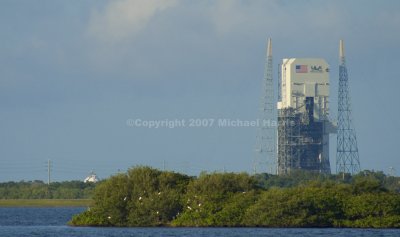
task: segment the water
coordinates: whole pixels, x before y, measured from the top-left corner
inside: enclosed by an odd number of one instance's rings
[[[271,237],[317,237],[324,236],[369,237],[395,237],[400,236],[400,230],[394,229],[387,229],[383,230],[375,229],[299,229],[295,228],[289,229],[259,228],[108,228],[70,227],[66,225],[67,221],[74,215],[84,210],[81,208],[0,208],[0,237],[29,237],[33,236],[42,237],[140,237],[161,236],[174,237],[178,236],[197,237],[211,237],[215,236],[232,237],[262,236]]]

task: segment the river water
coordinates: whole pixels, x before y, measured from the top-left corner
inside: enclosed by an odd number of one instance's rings
[[[29,237],[31,236],[44,237],[137,237],[164,236],[173,237],[178,236],[203,237],[211,237],[215,236],[232,237],[262,236],[273,237],[318,237],[323,236],[374,237],[396,237],[400,236],[400,230],[394,229],[386,229],[382,230],[376,229],[319,229],[315,228],[311,229],[285,228],[278,229],[274,228],[111,228],[69,227],[66,224],[74,214],[81,213],[84,209],[80,208],[0,208],[0,237]]]

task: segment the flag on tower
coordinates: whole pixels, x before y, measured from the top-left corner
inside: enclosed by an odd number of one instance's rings
[[[307,65],[296,65],[296,73],[306,73],[308,72],[308,68]]]

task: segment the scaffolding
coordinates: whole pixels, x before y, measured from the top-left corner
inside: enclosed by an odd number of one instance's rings
[[[315,121],[313,117],[313,110],[314,104],[312,97],[305,97],[304,106],[297,109],[291,108],[287,108],[278,110],[278,174],[281,175],[290,174],[292,170],[303,170],[312,171],[320,173],[330,173],[330,168],[329,161],[323,155],[324,147],[323,138],[325,134],[325,121]]]

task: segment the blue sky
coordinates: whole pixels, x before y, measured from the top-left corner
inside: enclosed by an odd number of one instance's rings
[[[283,57],[323,57],[331,66],[331,115],[337,117],[338,39],[344,39],[352,95],[353,116],[357,133],[362,169],[387,170],[391,166],[400,172],[398,106],[400,51],[400,1],[256,1],[222,0],[216,1],[153,0],[139,1],[116,0],[112,1],[54,1],[2,0],[0,7],[0,181],[46,179],[46,161],[52,159],[54,180],[83,179],[92,169],[102,178],[137,164],[148,165],[196,174],[203,170],[252,171],[256,128],[167,128],[151,129],[126,126],[127,119],[136,118],[147,120],[206,118],[255,119],[260,101],[266,38],[273,38],[274,70]],[[335,163],[334,150],[331,154],[331,166]]]

